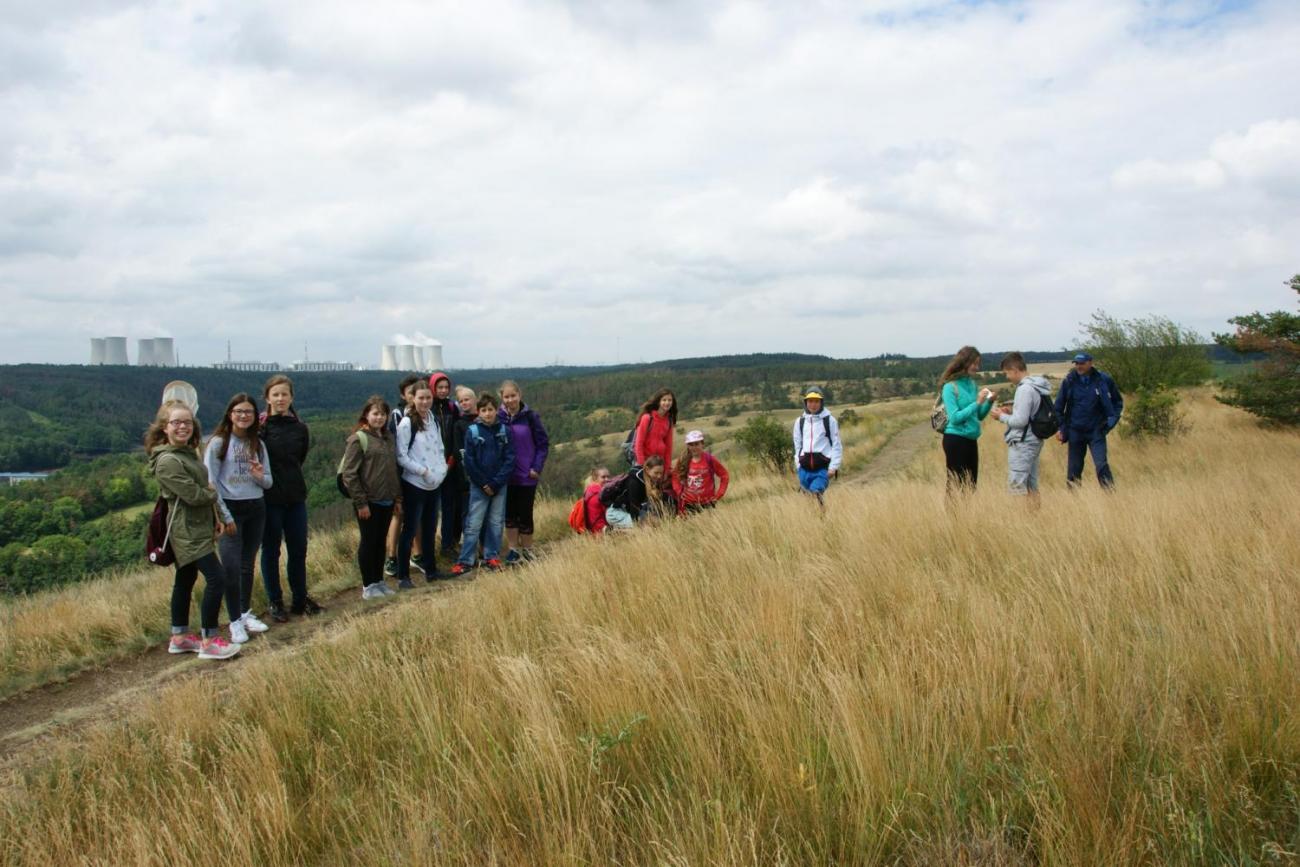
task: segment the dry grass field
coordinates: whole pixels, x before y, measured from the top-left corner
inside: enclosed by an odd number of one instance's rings
[[[0,862],[50,865],[212,862],[228,864],[1294,864],[1300,847],[1300,585],[1300,436],[1269,431],[1199,394],[1190,401],[1192,433],[1173,444],[1112,441],[1117,491],[1063,490],[1063,448],[1048,446],[1043,509],[1034,514],[1004,494],[1005,456],[995,423],[986,425],[979,492],[956,502],[944,499],[937,437],[909,476],[874,485],[833,488],[825,517],[796,493],[746,497],[703,517],[613,540],[572,540],[535,567],[481,579],[456,591],[399,600],[289,651],[244,658],[162,690],[121,719],[46,745],[0,795]],[[102,630],[87,610],[132,591],[130,632],[165,614],[165,593],[126,576],[99,601],[87,588],[44,616]],[[45,651],[31,612],[8,610],[0,640],[5,660]],[[346,575],[347,544],[328,542],[314,553],[320,573]]]

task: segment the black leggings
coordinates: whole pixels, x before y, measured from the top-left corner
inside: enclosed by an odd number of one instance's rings
[[[383,570],[385,555],[387,533],[394,509],[393,505],[379,505],[369,502],[370,518],[362,519],[358,514],[357,519],[360,532],[360,537],[357,554],[357,560],[363,588],[384,580]]]
[[[261,544],[265,523],[266,512],[264,500],[260,497],[255,499],[225,501],[238,530],[234,536],[222,535],[218,541],[218,552],[223,566],[227,613],[232,621],[240,617],[244,611],[251,611],[251,597],[257,553]]]
[[[171,600],[171,617],[173,629],[188,630],[192,591],[200,571],[205,579],[205,586],[200,605],[201,622],[203,637],[208,638],[216,635],[218,631],[218,620],[224,586],[222,566],[215,553],[209,552],[193,562],[176,567],[174,585]]]
[[[946,489],[950,494],[957,488],[974,490],[977,484],[979,463],[978,441],[958,435],[946,433],[943,436],[943,444],[947,473],[947,482]]]
[[[507,496],[505,514],[505,526],[510,529],[515,529],[522,535],[527,535],[531,536],[534,532],[533,518],[536,489],[536,485],[516,485],[512,484],[507,486]]]

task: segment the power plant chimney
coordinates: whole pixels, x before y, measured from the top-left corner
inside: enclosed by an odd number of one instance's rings
[[[444,370],[445,366],[443,355],[443,344],[439,341],[433,339],[425,348],[426,361],[428,365],[428,370]]]
[[[105,357],[104,364],[109,365],[117,365],[124,366],[128,365],[127,350],[126,346],[127,338],[123,336],[104,337],[105,345]]]
[[[381,349],[381,356],[380,369],[386,371],[396,371],[398,368],[397,362],[396,345],[383,345]]]
[[[397,346],[397,355],[398,369],[407,372],[413,372],[418,370],[417,363],[415,356],[415,345],[407,343]]]
[[[105,362],[105,338],[91,338],[91,352],[90,365],[103,365]]]
[[[174,345],[174,339],[169,337],[162,337],[153,339],[153,363],[158,366],[171,367],[177,366]]]
[[[137,366],[152,366],[155,364],[154,355],[154,341],[151,339],[137,339]]]

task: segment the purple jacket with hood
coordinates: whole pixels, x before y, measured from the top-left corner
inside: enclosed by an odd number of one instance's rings
[[[525,404],[521,404],[519,411],[512,417],[503,405],[499,411],[499,417],[510,433],[515,456],[515,466],[509,480],[510,485],[533,486],[538,485],[538,479],[530,478],[529,471],[536,470],[540,475],[548,455],[549,447],[549,439],[539,415]]]

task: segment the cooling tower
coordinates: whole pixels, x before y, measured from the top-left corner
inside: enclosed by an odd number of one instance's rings
[[[127,350],[127,337],[105,337],[105,355],[104,364],[109,365],[128,365]]]
[[[416,345],[414,349],[415,359],[418,371],[425,372],[431,370],[426,355],[426,347],[422,345]]]
[[[381,356],[380,369],[386,371],[394,371],[398,369],[395,345],[385,345],[381,347]]]
[[[105,362],[105,338],[91,338],[91,352],[90,365],[103,365]]]
[[[167,337],[161,337],[153,339],[153,360],[155,365],[166,367],[175,367],[176,363],[174,347],[174,339]]]
[[[151,339],[139,339],[137,342],[137,366],[152,366],[155,364],[154,355],[154,341]]]
[[[440,371],[444,369],[443,348],[442,342],[434,341],[424,347],[427,365],[427,369]]]
[[[417,366],[413,344],[402,344],[397,347],[397,355],[398,369],[409,372],[417,370]]]

